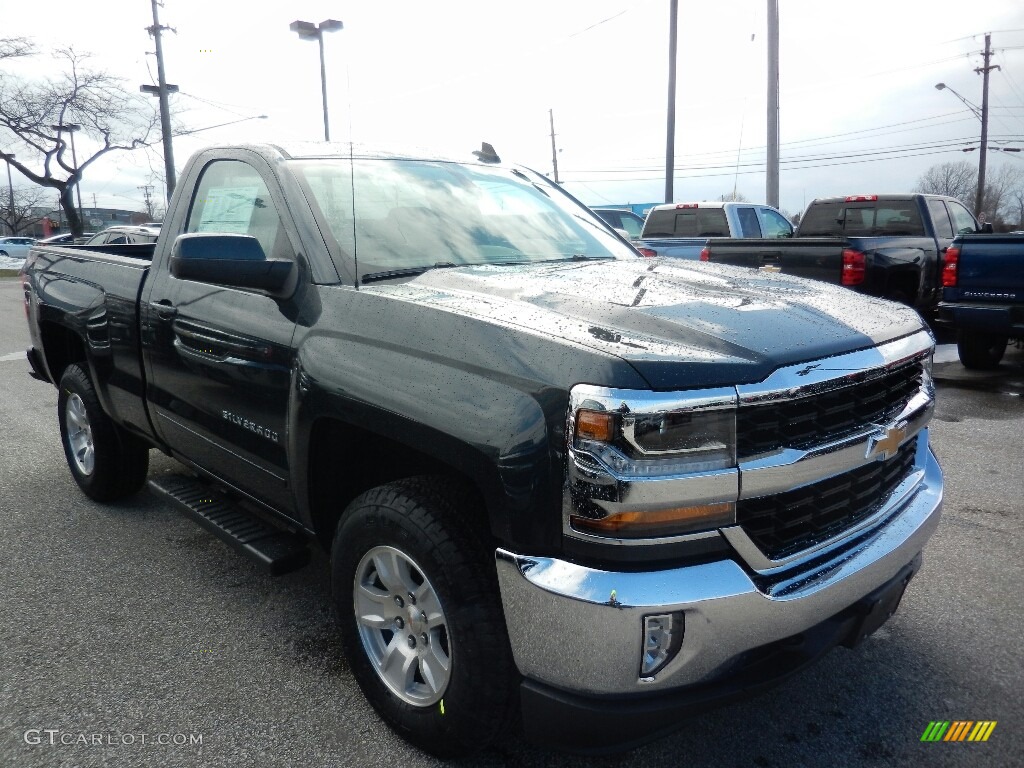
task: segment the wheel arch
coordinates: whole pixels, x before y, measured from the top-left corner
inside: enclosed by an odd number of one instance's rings
[[[473,456],[470,448],[464,446],[453,452],[441,446],[451,438],[437,434],[432,442],[417,440],[415,445],[333,417],[323,417],[314,422],[310,431],[306,454],[307,471],[305,497],[308,502],[308,524],[323,547],[328,550],[345,508],[359,495],[373,488],[402,479],[423,475],[447,478],[480,513],[474,517],[481,523],[481,532],[500,538],[506,534],[507,520],[500,497],[500,480],[496,467],[481,455]],[[431,444],[433,450],[428,452],[417,445]]]
[[[42,343],[42,356],[50,378],[54,385],[58,385],[66,368],[71,364],[80,363],[88,371],[88,361],[85,342],[80,336],[66,326],[50,321],[40,323],[40,335]]]

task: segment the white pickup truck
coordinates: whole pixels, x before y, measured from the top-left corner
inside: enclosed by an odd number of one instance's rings
[[[771,206],[741,202],[688,202],[658,205],[648,213],[640,239],[633,244],[647,257],[660,256],[697,260],[710,238],[788,238],[793,236],[793,226],[783,214]]]

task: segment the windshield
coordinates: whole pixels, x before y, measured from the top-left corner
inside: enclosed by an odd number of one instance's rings
[[[437,266],[528,263],[597,258],[637,258],[636,254],[597,219],[541,176],[506,167],[491,167],[432,161],[379,159],[295,160],[291,164],[306,189],[316,216],[338,244],[343,258],[358,257],[359,280],[406,276]]]

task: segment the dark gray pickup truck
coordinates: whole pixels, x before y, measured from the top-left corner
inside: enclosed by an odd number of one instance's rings
[[[753,240],[747,239],[709,240],[699,258],[705,261],[764,269],[844,285],[860,293],[886,298],[911,305],[927,316],[933,313],[940,296],[939,275],[942,255],[956,235],[981,231],[971,213],[955,198],[922,194],[889,194],[817,199],[809,204],[793,237],[787,240],[769,239]]]
[[[927,438],[935,397],[930,372],[933,339],[915,311],[822,284],[712,265],[644,260],[577,201],[538,173],[496,161],[355,152],[329,145],[208,148],[192,158],[180,179],[156,244],[33,248],[22,273],[33,373],[59,387],[57,419],[70,472],[83,491],[98,502],[122,498],[143,488],[151,448],[180,460],[183,474],[153,477],[149,486],[224,541],[275,573],[303,565],[310,545],[327,549],[343,642],[353,674],[372,705],[405,738],[437,755],[462,755],[486,746],[514,721],[537,741],[579,751],[610,750],[682,725],[681,717],[775,683],[837,645],[855,646],[894,612],[939,519],[943,480]]]
[[[996,368],[1002,359],[1009,340],[1024,341],[1024,235],[965,235],[957,238],[944,255],[942,279],[943,299],[938,308],[940,323],[956,329],[959,358],[965,367],[977,369]]]

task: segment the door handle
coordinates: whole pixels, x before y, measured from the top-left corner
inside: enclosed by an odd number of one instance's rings
[[[150,306],[160,319],[165,320],[171,320],[175,318],[177,314],[177,310],[168,299],[164,299],[159,301],[150,302]]]

